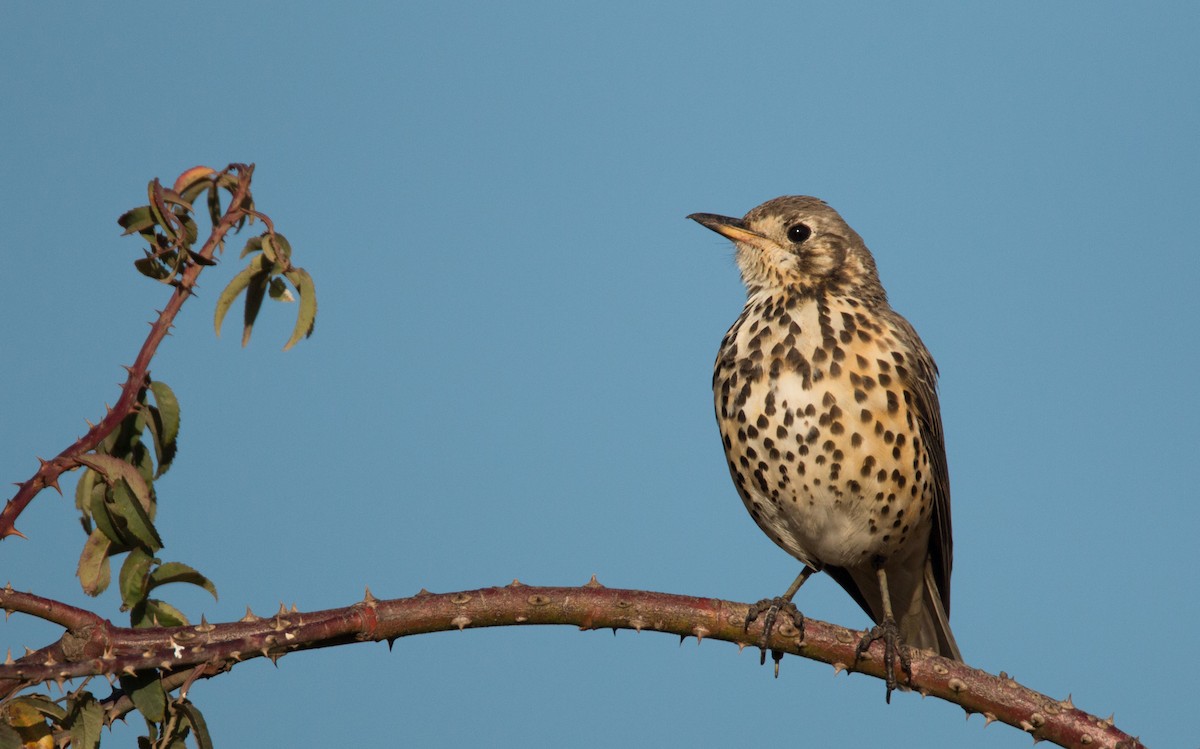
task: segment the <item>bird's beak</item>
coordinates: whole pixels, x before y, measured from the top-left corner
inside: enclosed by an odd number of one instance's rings
[[[695,213],[686,217],[695,221],[705,227],[734,241],[749,244],[756,247],[762,247],[766,241],[766,237],[748,229],[742,219],[707,213]]]

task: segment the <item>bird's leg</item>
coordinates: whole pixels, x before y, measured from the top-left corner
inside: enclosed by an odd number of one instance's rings
[[[884,646],[884,660],[886,683],[886,694],[885,699],[889,704],[891,693],[898,687],[895,672],[895,662],[898,654],[902,671],[911,683],[912,676],[910,656],[902,643],[899,628],[893,616],[886,574],[881,561],[877,561],[876,572],[880,587],[883,615],[881,621],[862,638],[856,649],[855,662],[866,652],[874,641],[882,639]]]
[[[801,642],[804,638],[804,616],[791,601],[796,593],[808,578],[818,570],[806,565],[782,596],[760,600],[749,608],[744,626],[744,632],[761,615],[765,613],[763,629],[759,644],[760,650],[760,665],[765,664],[766,652],[766,644],[779,613],[786,612],[790,617],[798,633]],[[772,657],[775,663],[775,676],[778,677],[779,663],[783,656],[782,651],[772,650]]]

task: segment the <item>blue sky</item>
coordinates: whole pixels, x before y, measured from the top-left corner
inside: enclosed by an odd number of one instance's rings
[[[143,200],[146,180],[200,164],[256,161],[255,194],[316,280],[321,307],[314,338],[283,354],[293,310],[267,307],[248,350],[211,332],[212,304],[236,263],[211,270],[152,367],[183,401],[182,453],[158,487],[166,557],[191,563],[215,579],[221,601],[181,589],[170,598],[196,619],[227,620],[287,604],[315,610],[352,603],[367,584],[381,598],[509,583],[603,584],[749,601],[784,590],[798,566],[754,527],[729,481],[711,410],[711,360],[744,299],[728,243],[683,218],[698,211],[739,215],[777,194],[817,194],[839,210],[872,247],[894,306],[914,323],[939,363],[956,541],[951,623],[968,662],[1107,716],[1152,745],[1195,745],[1192,700],[1200,681],[1186,654],[1198,619],[1195,530],[1200,520],[1193,473],[1200,461],[1195,220],[1200,162],[1200,10],[1194,3],[816,4],[354,4],[217,2],[202,6],[8,4],[0,13],[0,132],[6,145],[0,187],[0,415],[0,477],[20,482],[101,414],[165,292],[133,271],[138,241],[119,237],[115,217]],[[902,694],[885,706],[881,682],[788,657],[777,682],[749,650],[656,635],[527,628],[442,634],[291,656],[246,664],[192,690],[219,745],[371,743],[610,746],[616,743],[709,746],[763,740],[861,746],[885,736],[921,746],[1026,746],[1028,738],[937,701]],[[82,538],[69,499],[40,495],[18,525],[31,539],[0,544],[2,580],[121,618],[115,593],[84,601],[72,573]],[[814,579],[797,599],[808,615],[860,628],[867,620],[832,580]],[[5,646],[42,646],[58,633],[16,617],[0,626]]]

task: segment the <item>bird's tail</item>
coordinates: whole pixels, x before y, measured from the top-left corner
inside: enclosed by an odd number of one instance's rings
[[[889,569],[887,577],[893,612],[904,642],[910,646],[934,651],[943,656],[961,661],[962,657],[949,625],[948,617],[932,566],[932,560],[926,558],[922,575],[907,573],[900,567]],[[875,571],[867,567],[851,571],[844,568],[826,567],[825,571],[845,588],[876,623],[883,619],[882,600]]]
[[[932,650],[943,656],[959,661],[963,660],[948,622],[948,615],[943,606],[942,599],[933,571],[931,560],[926,560],[923,578],[905,612],[896,607],[895,613],[902,635],[909,645]]]

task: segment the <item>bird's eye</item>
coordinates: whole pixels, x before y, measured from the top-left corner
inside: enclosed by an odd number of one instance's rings
[[[794,243],[799,244],[808,239],[812,233],[810,227],[802,223],[798,223],[788,228],[786,233],[788,239]]]

